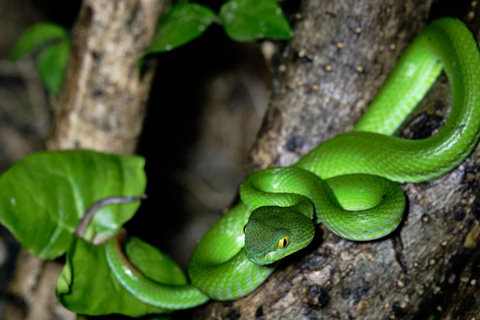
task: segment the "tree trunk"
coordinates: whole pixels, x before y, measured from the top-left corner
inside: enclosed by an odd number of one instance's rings
[[[429,182],[403,185],[408,201],[406,216],[398,230],[386,238],[365,243],[353,242],[337,237],[320,225],[317,229],[316,241],[306,249],[290,258],[257,290],[243,299],[231,302],[211,302],[196,312],[196,319],[427,319],[431,314],[437,319],[480,319],[478,282],[480,254],[477,249],[480,230],[480,201],[477,197],[479,185],[480,146],[463,163],[450,173]],[[282,60],[276,69],[271,103],[261,131],[252,151],[247,173],[271,166],[291,166],[303,155],[323,141],[350,130],[380,88],[401,54],[415,36],[435,14],[430,11],[431,1],[355,0],[304,0],[294,22],[295,35],[281,54]],[[440,78],[418,108],[424,112],[403,130],[402,136],[418,137],[437,128],[447,113],[442,107],[451,105],[450,88],[444,76]],[[478,38],[479,24],[477,1],[447,4],[452,7],[448,13],[464,20]]]
[[[62,93],[58,100],[53,101],[55,109],[53,134],[47,143],[49,150],[61,149],[86,148],[106,152],[129,154],[134,152],[143,122],[148,95],[153,74],[153,68],[148,69],[140,79],[137,67],[138,60],[149,45],[156,30],[158,20],[170,1],[153,0],[85,0],[72,33],[72,49]],[[39,260],[23,250],[18,258],[14,277],[9,287],[9,296],[3,314],[3,319],[75,319],[75,315],[61,307],[55,296],[56,279],[63,266],[55,262]]]

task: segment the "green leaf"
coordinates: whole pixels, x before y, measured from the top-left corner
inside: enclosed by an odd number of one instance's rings
[[[61,255],[67,250],[78,222],[90,205],[103,198],[114,196],[130,196],[143,194],[146,186],[146,177],[143,169],[144,161],[143,157],[113,155],[84,150],[73,150],[69,151],[43,152],[30,155],[13,166],[0,177],[0,222],[10,230],[25,248],[38,257],[45,259],[52,259]],[[133,216],[139,206],[137,202],[127,204],[106,206],[100,209],[90,223],[85,235],[88,240],[105,238],[115,235],[121,226]]]
[[[266,38],[275,39],[290,39],[292,36],[292,31],[287,20],[284,15],[282,10],[275,0],[229,0],[220,9],[219,17],[223,24],[228,35],[234,40],[243,42]]]
[[[185,44],[201,35],[216,19],[216,15],[210,8],[194,3],[178,3],[171,8],[166,15],[158,29],[150,48],[146,51],[145,55],[153,53],[168,51]]]
[[[24,56],[30,54],[41,46],[55,40],[64,40],[68,39],[68,32],[63,28],[55,24],[51,23],[39,23],[30,28],[26,31],[23,34],[17,42],[15,46],[12,50],[9,59],[14,62],[18,60]]]
[[[49,92],[57,96],[60,92],[62,87],[64,75],[70,52],[70,41],[67,39],[57,44],[53,45],[47,47],[40,52],[37,62],[37,66],[41,80]]]
[[[150,313],[169,312],[140,301],[119,283],[109,268],[105,253],[105,244],[96,246],[90,244],[77,237],[67,254],[66,264],[57,281],[57,297],[64,306],[73,312],[90,315],[99,315],[117,313],[135,317]],[[153,269],[157,266],[152,262],[164,260],[164,254],[158,250],[136,238],[132,238],[127,242],[126,247],[127,256],[132,260],[131,254],[136,255],[139,263],[136,267],[143,272],[148,270],[153,272],[148,275],[157,282],[163,278],[155,278]],[[185,284],[185,276],[175,263],[173,266],[180,271],[180,275],[174,274],[168,283],[180,285]],[[150,257],[143,257],[146,253]]]

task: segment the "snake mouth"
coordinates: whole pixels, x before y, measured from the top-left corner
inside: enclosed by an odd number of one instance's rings
[[[260,254],[256,254],[251,252],[247,252],[246,255],[249,260],[254,263],[260,265],[266,265],[274,263],[275,261],[273,258],[273,253],[274,255],[275,251],[271,251],[269,252]]]

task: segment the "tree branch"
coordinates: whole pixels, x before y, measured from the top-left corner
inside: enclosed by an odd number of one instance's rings
[[[480,203],[477,199],[478,189],[480,147],[454,171],[435,180],[419,184],[407,184],[403,186],[409,201],[405,222],[392,236],[376,241],[361,243],[348,241],[337,237],[321,226],[317,230],[316,241],[302,252],[291,257],[257,290],[243,299],[227,303],[212,302],[196,312],[196,319],[224,318],[237,319],[423,319],[435,314],[435,319],[471,319],[479,316],[478,293],[478,247]],[[295,36],[280,55],[283,59],[277,67],[271,103],[261,131],[252,151],[248,173],[267,167],[292,165],[304,154],[322,142],[351,129],[381,86],[401,54],[418,32],[427,24],[431,1],[333,1],[304,0],[295,22]],[[446,111],[439,111],[439,106],[451,106],[449,85],[440,78],[420,106],[427,120],[433,120],[446,115]],[[469,3],[464,7],[475,14],[468,14],[474,34],[478,34],[478,9]],[[419,125],[408,126],[403,135],[415,134],[424,129],[424,121]]]

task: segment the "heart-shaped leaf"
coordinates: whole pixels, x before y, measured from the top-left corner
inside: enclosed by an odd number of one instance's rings
[[[90,205],[105,197],[140,195],[144,193],[146,182],[143,157],[114,155],[84,150],[72,150],[70,151],[43,152],[30,155],[13,166],[0,177],[0,222],[10,230],[24,247],[38,257],[45,259],[52,259],[64,254],[71,241],[78,222]],[[136,203],[108,206],[100,208],[88,227],[85,237],[91,241],[110,237],[117,233],[120,227],[134,215],[139,205],[137,201]]]
[[[62,304],[70,310],[78,313],[92,315],[99,315],[115,313],[136,317],[150,313],[161,313],[170,312],[145,303],[139,300],[122,286],[113,275],[106,259],[105,250],[105,244],[95,246],[77,238],[67,253],[67,262],[57,282],[57,297]],[[181,285],[186,284],[186,277],[179,267],[168,257],[164,255],[161,251],[137,238],[131,238],[127,241],[125,251],[129,260],[144,274],[154,281],[172,285]]]

